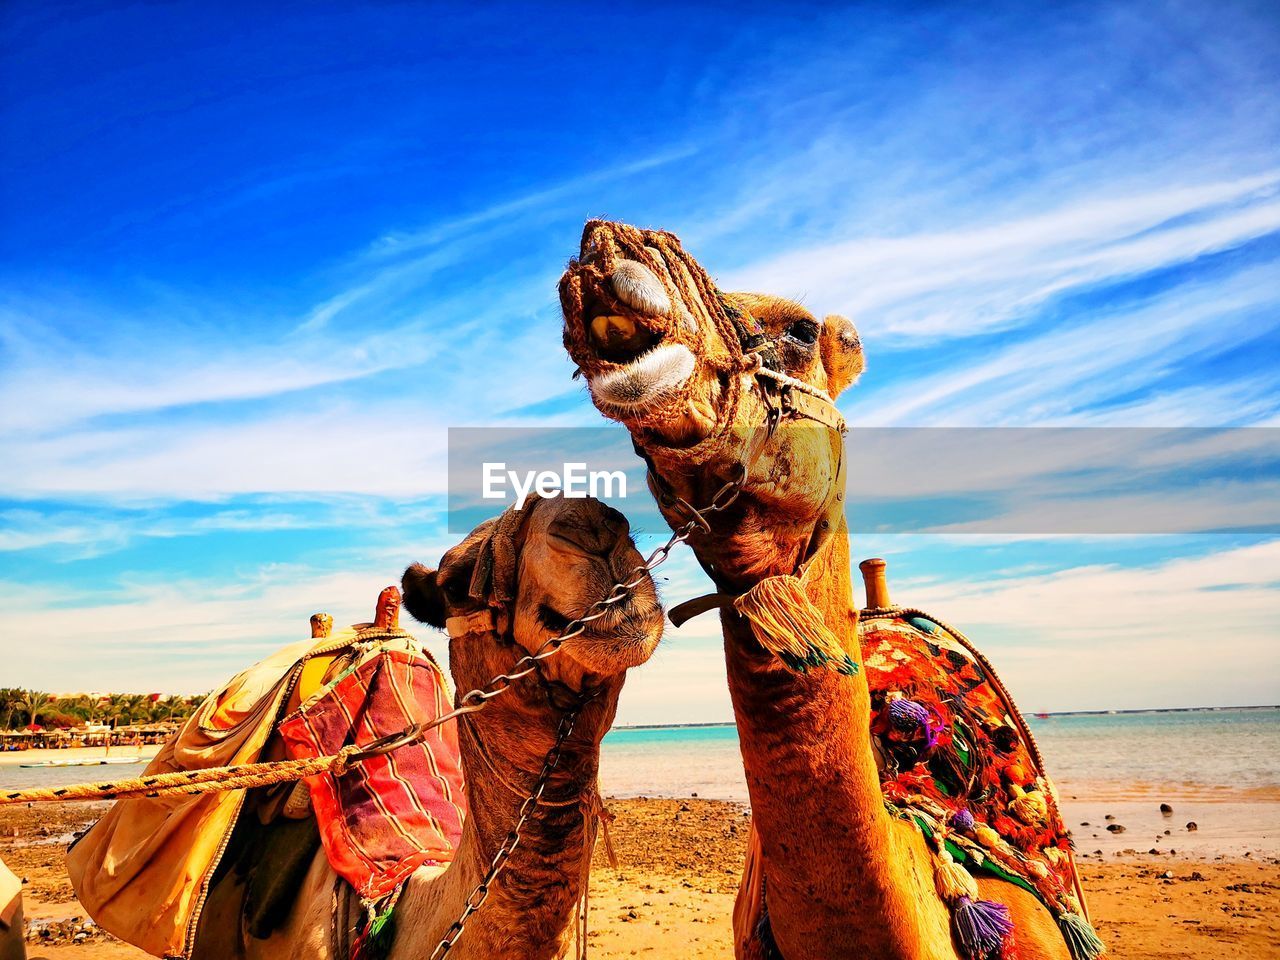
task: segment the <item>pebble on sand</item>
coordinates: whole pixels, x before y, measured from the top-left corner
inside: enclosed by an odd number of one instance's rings
[[[1173,812],[1173,809],[1171,805],[1167,803],[1161,803],[1159,808],[1162,815],[1167,816],[1171,816]]]
[[[1194,821],[1189,821],[1186,825],[1185,829],[1189,832],[1193,832],[1198,830],[1198,824]]]

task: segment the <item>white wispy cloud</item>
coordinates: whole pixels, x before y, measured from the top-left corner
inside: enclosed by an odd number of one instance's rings
[[[369,332],[355,338],[302,339],[265,333],[253,342],[221,337],[203,324],[165,323],[143,317],[94,318],[109,329],[115,324],[114,338],[84,342],[55,332],[50,322],[57,306],[31,304],[25,309],[10,307],[0,319],[7,354],[0,383],[0,434],[48,433],[97,417],[153,413],[191,405],[262,399],[352,381],[423,363],[432,354],[432,341],[407,329]]]
[[[1188,282],[1156,293],[1140,306],[1102,307],[1089,316],[996,348],[988,358],[937,373],[918,384],[903,376],[868,398],[853,392],[858,422],[870,425],[986,425],[1087,423],[1096,404],[1140,390],[1180,365],[1250,341],[1265,329],[1256,315],[1271,308],[1280,278],[1280,265],[1265,265],[1242,269],[1223,280]],[[1188,425],[1131,420],[1127,425]],[[1195,425],[1216,425],[1199,418]]]
[[[268,566],[232,584],[197,581],[136,584],[107,602],[67,607],[62,591],[42,590],[14,582],[0,583],[0,594],[5,604],[5,635],[20,642],[13,643],[5,675],[20,685],[59,692],[91,682],[93,688],[200,693],[283,645],[308,636],[307,619],[314,611],[329,611],[339,624],[369,620],[380,589],[399,579],[399,570],[340,573]],[[423,630],[424,640],[434,632]]]
[[[397,550],[402,556],[406,546],[423,544],[405,539],[411,529],[417,537],[424,530],[439,532],[445,513],[444,503],[417,499],[410,501],[365,496],[327,495],[264,496],[223,506],[223,501],[198,505],[186,502],[176,505],[167,497],[152,503],[134,501],[131,507],[98,501],[78,504],[59,503],[42,509],[25,506],[0,511],[0,554],[33,551],[60,561],[93,559],[146,541],[204,537],[211,534],[266,534],[323,530],[344,531],[341,542],[354,540],[349,531],[358,531],[362,538],[373,534],[383,546],[363,551],[365,558]]]
[[[732,289],[764,290],[790,296],[802,296],[825,311],[845,313],[857,319],[865,335],[885,341],[968,337],[1030,321],[1034,309],[1054,295],[1183,263],[1280,230],[1280,204],[1272,200],[1280,177],[1271,173],[1224,182],[1155,191],[1124,198],[1083,198],[1045,212],[1037,211],[1018,219],[970,226],[943,233],[860,239],[792,251],[736,270],[723,280]]]

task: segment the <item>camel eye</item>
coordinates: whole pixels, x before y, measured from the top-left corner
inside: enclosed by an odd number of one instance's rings
[[[812,320],[805,318],[794,322],[786,329],[785,336],[789,339],[803,345],[810,346],[817,342],[819,331],[818,325]]]

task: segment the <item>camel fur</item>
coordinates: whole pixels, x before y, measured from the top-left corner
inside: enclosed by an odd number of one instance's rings
[[[753,463],[743,491],[730,509],[714,517],[710,532],[695,532],[689,543],[720,592],[737,598],[767,579],[802,572],[805,595],[856,669],[793,671],[760,644],[749,622],[728,605],[721,614],[727,670],[763,875],[744,885],[744,897],[758,896],[762,880],[769,920],[736,944],[739,958],[926,960],[965,960],[935,883],[933,857],[919,829],[887,812],[869,734],[869,697],[857,635],[858,619],[852,591],[848,530],[842,510],[829,510],[841,455],[827,428],[806,420],[784,420]],[[675,498],[703,506],[741,466],[768,412],[760,391],[753,388],[748,348],[833,400],[861,374],[864,359],[857,332],[847,319],[833,315],[820,320],[798,303],[762,294],[725,294],[717,290],[672,234],[591,220],[560,284],[566,346],[602,413],[625,424],[649,465],[660,504],[673,527],[687,519]],[[1017,955],[1024,960],[1069,960],[1070,955],[1053,917],[1034,895],[1004,881],[979,879],[980,896],[1006,904],[1016,927]],[[657,351],[692,359],[686,379],[644,381],[644,359]],[[637,276],[664,291],[667,307],[651,292],[636,297]],[[809,554],[823,520],[832,525],[819,550]],[[612,282],[621,266],[626,282]]]
[[[403,577],[405,609],[432,626],[468,624],[481,629],[451,629],[449,666],[458,691],[468,691],[511,669],[521,656],[537,649],[641,563],[623,515],[591,498],[531,501],[519,517],[485,523],[444,555],[438,570],[413,564]],[[568,954],[583,887],[584,867],[594,840],[594,824],[582,805],[595,803],[600,741],[612,723],[626,670],[645,661],[655,649],[662,632],[662,613],[652,581],[647,578],[630,595],[544,663],[544,677],[561,690],[595,692],[580,714],[561,759],[507,866],[449,954],[450,960],[551,960]],[[395,934],[388,960],[418,960],[431,954],[485,874],[555,739],[561,713],[536,677],[528,677],[465,721],[459,736],[469,813],[455,858],[447,870],[422,868],[408,879],[395,911]],[[321,853],[313,861],[294,907],[278,931],[267,940],[218,934],[233,918],[205,918],[195,958],[258,960],[348,960],[334,947],[344,939],[333,934],[348,904],[335,894],[337,878]],[[489,599],[472,596],[473,580],[505,590],[509,601],[490,608]]]

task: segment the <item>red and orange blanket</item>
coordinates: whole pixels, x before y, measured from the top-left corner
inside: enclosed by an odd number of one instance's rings
[[[428,732],[425,738],[352,765],[339,775],[323,774],[308,779],[311,800],[331,867],[352,885],[365,903],[376,903],[391,894],[420,866],[449,864],[461,836],[466,806],[455,723],[446,723]],[[404,731],[410,725],[434,719],[453,709],[448,686],[437,663],[414,648],[380,646],[356,660],[284,720],[278,729],[289,757],[296,759],[330,755],[350,744],[367,745]]]
[[[1017,933],[1006,905],[981,898],[975,876],[995,877],[1031,891],[1053,914],[1074,960],[1095,960],[1105,949],[1088,921],[1072,853],[1071,841],[1034,739],[993,668],[962,634],[921,611],[889,608],[860,613],[859,637],[871,705],[871,744],[875,751],[885,803],[892,814],[915,824],[933,849],[937,891],[951,911],[953,938],[966,960],[1014,960],[1017,956]],[[823,639],[820,614],[808,615],[802,591],[775,589],[786,617],[772,616],[768,603],[746,606],[755,634],[794,671],[828,667],[844,674],[857,674],[858,666],[850,657],[832,654],[834,638]],[[738,956],[750,955],[763,943],[769,957],[773,938],[767,929],[762,849],[753,831],[734,916]]]
[[[245,671],[209,697],[148,766],[148,772],[172,772],[255,762],[285,753],[294,758],[331,754],[351,743],[364,745],[451,710],[453,697],[443,671],[409,633],[361,625],[320,640],[306,640],[286,648]],[[106,931],[158,957],[190,957],[203,910],[244,807],[247,790],[119,801],[68,853],[67,867],[81,904]],[[353,886],[367,905],[385,900],[416,868],[447,867],[459,842],[466,810],[455,724],[447,724],[432,730],[424,740],[333,774],[311,777],[307,784],[322,843],[333,869]]]
[[[872,705],[872,745],[876,751],[886,802],[895,814],[914,821],[935,848],[938,890],[951,906],[957,943],[972,958],[1016,956],[1016,933],[1002,904],[980,900],[971,874],[994,876],[1033,892],[1054,915],[1074,958],[1088,960],[1103,953],[1103,945],[1090,926],[1073,858],[1071,839],[1058,809],[1056,794],[1029,729],[991,666],[963,635],[920,610],[863,611],[859,634]]]

